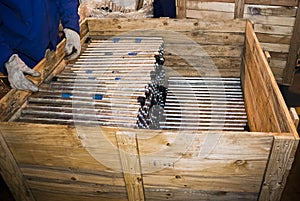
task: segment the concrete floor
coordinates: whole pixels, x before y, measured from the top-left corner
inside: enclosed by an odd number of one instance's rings
[[[295,160],[287,182],[286,187],[283,193],[282,200],[280,201],[299,201],[300,199],[300,148],[298,148]],[[284,97],[288,107],[296,107],[296,106],[300,107],[300,69],[295,76],[293,85],[290,87],[285,87],[281,86],[280,88]],[[15,201],[12,196],[12,195],[6,185],[1,176],[0,177],[0,201]],[[298,128],[298,133],[300,133],[300,128]]]

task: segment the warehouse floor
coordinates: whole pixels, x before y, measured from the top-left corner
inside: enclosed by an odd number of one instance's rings
[[[300,178],[300,148],[298,148],[295,161],[292,170],[288,179],[286,187],[284,191],[283,196],[281,201],[299,201],[300,199],[300,182],[299,184]],[[295,75],[294,84],[290,87],[280,87],[280,88],[288,106],[291,107],[300,107],[300,69]],[[0,177],[0,200],[3,201],[14,201],[13,197],[1,176]],[[300,133],[300,129],[298,127],[298,133]]]

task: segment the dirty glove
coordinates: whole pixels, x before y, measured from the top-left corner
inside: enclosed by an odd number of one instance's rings
[[[17,54],[13,54],[5,64],[8,74],[8,79],[12,88],[22,90],[27,90],[35,92],[38,91],[38,87],[25,77],[24,73],[36,77],[40,76],[40,73],[30,68],[21,60]]]
[[[65,59],[67,60],[71,60],[76,59],[79,55],[81,50],[80,37],[78,33],[77,32],[67,28],[65,28],[64,31],[66,39],[66,44],[65,49],[66,55]]]

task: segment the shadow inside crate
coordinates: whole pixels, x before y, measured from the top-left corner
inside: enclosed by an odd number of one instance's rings
[[[0,195],[1,201],[15,201],[13,197],[6,184],[0,174]]]

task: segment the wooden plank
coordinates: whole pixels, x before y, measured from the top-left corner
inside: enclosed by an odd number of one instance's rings
[[[260,59],[263,59],[267,62],[263,54],[263,58],[257,58],[254,51],[256,50],[255,43],[255,37],[254,33],[248,32],[250,24],[247,25],[246,46],[246,54],[245,77],[245,86],[244,90],[245,100],[245,104],[247,109],[248,117],[248,121],[251,131],[258,131],[267,130],[271,132],[280,132],[280,126],[274,114],[272,103],[265,97],[268,97],[268,89],[265,82],[265,78],[261,75],[260,70],[261,63]],[[260,95],[255,99],[250,98],[255,96],[255,92],[260,92]]]
[[[204,190],[210,192],[216,191],[216,197],[225,197],[229,195],[217,193],[224,190],[228,191],[231,199],[235,195],[251,197],[258,193],[258,189],[267,160],[273,135],[261,133],[249,133],[245,136],[241,133],[226,133],[226,134],[210,132],[187,132],[183,137],[180,132],[150,131],[119,128],[121,134],[127,133],[138,134],[138,153],[142,158],[142,171],[147,177],[148,187],[162,189],[172,186],[180,188],[185,185],[190,189],[189,195],[198,197]],[[102,161],[95,160],[97,154],[107,155],[107,159],[120,161],[118,157],[111,154],[111,150],[99,144],[97,139],[100,134],[93,129],[84,127],[82,129],[87,130],[87,136],[82,132],[80,127],[72,128],[65,126],[35,124],[35,130],[30,129],[33,124],[1,123],[1,130],[5,130],[5,138],[13,151],[15,157],[20,165],[22,171],[38,200],[42,200],[42,192],[58,194],[45,200],[56,200],[53,198],[60,198],[68,200],[68,194],[72,198],[77,196],[83,199],[92,200],[98,198],[103,200],[106,195],[112,200],[117,199],[119,191],[122,200],[124,185],[120,172],[110,168]],[[213,149],[202,152],[200,146],[209,135],[217,140],[217,144]],[[109,140],[108,144],[116,146],[116,128],[102,128],[105,135]],[[124,161],[131,161],[128,168],[133,167],[137,170],[136,154],[131,158],[124,156]],[[164,161],[176,159],[179,155],[180,159],[175,161],[173,169],[168,162],[165,166]],[[137,150],[137,146],[122,147],[129,151]],[[82,138],[88,138],[92,144],[79,140],[78,135]],[[160,170],[156,175],[152,168]],[[138,182],[132,178],[128,178],[131,182]],[[124,142],[134,143],[131,139]],[[245,145],[248,149],[240,149]],[[200,154],[205,154],[205,160]],[[110,197],[107,193],[113,192]],[[204,176],[194,177],[199,174]],[[181,137],[182,141],[176,137]],[[237,140],[241,142],[235,144]],[[84,154],[87,150],[89,154]],[[93,147],[94,150],[88,149]]]
[[[299,1],[300,0],[246,0],[246,3],[249,4],[266,5],[283,6],[297,6]]]
[[[249,75],[248,81],[253,81],[247,86],[251,87],[255,87],[262,86],[262,90],[257,90],[265,93],[264,98],[268,100],[259,99],[265,102],[271,102],[272,104],[268,106],[262,106],[259,110],[261,113],[255,115],[251,109],[249,108],[248,112],[252,113],[250,117],[264,116],[264,111],[268,108],[269,115],[273,116],[265,119],[267,121],[265,123],[261,122],[260,130],[264,128],[263,127],[267,126],[271,123],[271,125],[276,125],[280,128],[277,132],[290,132],[297,136],[296,131],[283,98],[272,73],[270,69],[267,61],[256,37],[252,28],[252,24],[249,22],[247,23],[246,40],[246,63],[249,65],[246,65]],[[257,101],[250,103],[255,100],[248,97],[244,97],[246,98],[246,104],[250,105],[253,104],[253,105],[262,104]],[[257,82],[251,79],[251,76],[254,80],[254,77],[259,78]],[[252,123],[258,124],[258,121]],[[266,123],[271,120],[269,119],[272,118],[271,122]],[[249,120],[251,125],[252,120]],[[243,89],[247,91],[247,88]],[[270,127],[270,129],[275,129]]]
[[[187,10],[191,10],[208,11],[215,11],[222,12],[233,13],[234,11],[235,4],[233,3],[228,3],[216,2],[212,2],[194,1],[187,1]]]
[[[245,19],[249,19],[255,23],[256,24],[274,25],[277,26],[288,26],[293,27],[295,22],[295,17],[291,17],[275,16],[271,16],[253,15],[245,14],[244,17]],[[276,34],[276,33],[277,32],[273,33]]]
[[[289,45],[287,44],[283,44],[269,43],[265,43],[261,42],[260,44],[263,49],[263,50],[271,52],[286,53],[288,53],[289,49]]]
[[[293,31],[293,27],[287,26],[289,27],[283,26],[270,25],[264,24],[255,24],[254,27],[255,32],[258,33],[272,34],[285,35],[289,35],[291,36]]]
[[[269,64],[270,64],[270,62],[271,56],[269,51],[264,51],[265,56]]]
[[[177,16],[175,16],[179,19],[183,19],[186,18],[186,1],[188,0],[176,0],[176,4],[177,10],[176,8],[177,14]]]
[[[136,0],[135,9],[137,11],[143,7],[144,0]]]
[[[272,16],[291,17],[296,17],[297,7],[278,6],[274,6],[258,5],[245,5],[245,13],[243,14],[255,15],[268,16]]]
[[[292,161],[290,160],[291,156],[293,158],[295,150],[294,151],[295,143],[295,139],[293,136],[287,137],[289,136],[274,136],[274,142],[268,163],[268,166],[266,170],[265,177],[264,182],[263,180],[262,186],[259,197],[258,201],[265,201],[270,200],[275,201],[279,201],[281,197],[282,192],[284,188],[288,174],[291,168]]]
[[[243,18],[244,13],[245,1],[246,0],[236,0],[235,2],[234,17],[235,18]]]
[[[210,19],[219,20],[229,20],[234,18],[234,13],[222,12],[215,11],[211,11],[187,10],[186,13],[186,17],[188,18],[199,19],[203,19],[205,21],[212,20]]]
[[[88,195],[80,195],[76,192],[73,194],[66,194],[62,192],[58,192],[56,191],[54,192],[47,189],[43,190],[39,190],[44,187],[42,185],[41,187],[39,183],[34,183],[30,184],[36,188],[32,191],[37,199],[43,201],[57,201],[61,200],[68,201],[100,201],[128,201],[127,197],[125,197],[121,198],[121,196],[117,197],[114,197],[114,194],[109,193],[105,192],[101,192],[101,190],[100,190],[95,193],[91,193]],[[100,194],[100,196],[95,196],[95,194]],[[121,192],[118,193],[121,194]]]
[[[190,60],[188,61],[176,57],[176,55],[168,55],[168,57],[165,57],[169,60],[166,60],[165,64],[168,69],[172,69],[177,70],[186,68],[186,69],[190,68],[191,71],[199,69],[202,70],[200,69],[208,70],[206,69],[215,70],[222,70],[220,69],[229,70],[236,69],[238,72],[240,69],[241,59],[239,58],[219,57],[209,57],[211,56],[203,57],[199,57],[199,60],[188,59]]]
[[[23,177],[22,172],[21,172],[17,163],[6,142],[4,136],[3,138],[3,134],[4,130],[0,129],[0,171],[1,175],[8,186],[13,195],[15,200],[18,201],[35,201],[35,199],[31,191],[27,182]]]
[[[291,107],[293,108],[290,108],[290,113],[293,121],[296,128],[298,128],[299,124],[299,117],[295,108]]]
[[[283,84],[288,85],[292,85],[295,69],[296,63],[297,65],[297,60],[300,59],[300,12],[299,10],[300,6],[300,2],[299,2],[297,15],[296,18],[295,22],[292,36],[290,44],[289,54],[286,67],[285,68],[283,75]]]
[[[15,159],[20,166],[22,173],[29,183],[30,189],[36,191],[57,193],[67,201],[68,195],[82,197],[81,196],[102,198],[106,196],[121,200],[128,196],[119,193],[122,188],[125,193],[125,185],[123,177],[121,173],[119,154],[114,152],[113,148],[116,144],[115,133],[105,132],[106,136],[109,140],[100,139],[101,135],[98,127],[70,128],[66,126],[48,125],[43,125],[35,124],[35,129],[32,129],[32,124],[6,123],[2,122],[0,127]],[[14,187],[24,187],[21,184]],[[56,199],[48,198],[46,198],[53,201]],[[84,139],[88,133],[88,139]],[[106,194],[112,192],[111,196]]]
[[[123,201],[127,201],[126,193],[124,188],[121,188],[117,186],[109,186],[109,188],[105,188],[105,185],[102,189],[102,184],[97,185],[95,184],[82,184],[78,182],[60,183],[56,181],[51,181],[54,182],[49,185],[49,183],[41,182],[42,181],[31,180],[28,184],[32,187],[35,197],[40,201],[55,201],[59,200],[72,201],[76,200],[77,201],[84,200],[93,201],[104,200],[113,201],[117,201],[121,200]]]
[[[216,45],[192,45],[188,46],[185,44],[165,44],[165,48],[167,51],[172,53],[178,56],[185,57],[203,57],[207,56],[216,57],[240,57],[240,55],[242,51],[242,47],[240,46],[222,45],[224,46]]]
[[[278,35],[272,34],[260,33],[256,33],[256,35],[258,39],[261,43],[267,43],[284,44],[290,44],[291,36],[289,35]]]
[[[228,20],[212,21],[207,22],[202,20],[194,19],[180,19],[182,20],[165,18],[153,19],[126,19],[122,18],[112,19],[106,18],[99,20],[95,18],[89,18],[88,23],[90,32],[90,36],[102,34],[111,36],[116,35],[115,33],[122,34],[120,33],[129,32],[127,34],[132,36],[135,32],[133,31],[139,31],[143,30],[145,36],[160,33],[162,35],[161,31],[172,31],[183,32],[188,31],[203,30],[216,32],[245,33],[245,19]],[[147,29],[145,29],[145,24],[147,24]],[[114,34],[108,34],[109,32]]]
[[[267,90],[266,86],[262,85],[263,80],[262,76],[258,75],[253,75],[253,72],[248,70],[255,64],[246,61],[245,70],[245,82],[244,86],[245,86],[244,90],[245,102],[246,107],[248,116],[248,123],[251,131],[258,131],[267,130],[270,132],[280,132],[280,126],[277,119],[275,118],[273,109],[272,108],[272,103],[266,100],[267,94]],[[256,93],[258,89],[261,95],[255,96],[255,91]],[[254,101],[252,97],[257,97]],[[248,56],[248,54],[245,55]]]
[[[289,6],[294,7],[292,6],[297,6],[299,1],[297,0],[245,0],[245,3],[248,4],[265,5],[283,6]],[[235,0],[199,0],[199,2],[218,2],[231,3],[235,3]]]
[[[150,194],[147,194],[147,190],[159,190],[163,192],[169,189],[174,189],[169,193],[174,194],[174,200],[180,200],[180,196],[175,193],[177,190],[186,189],[185,197],[202,200],[202,194],[208,194],[211,200],[234,200],[234,196],[244,193],[244,198],[247,199],[254,196],[259,190],[261,182],[261,177],[264,173],[266,162],[273,139],[272,136],[247,133],[247,136],[242,133],[229,133],[224,134],[216,132],[188,132],[184,131],[174,132],[169,132],[153,131],[150,133],[138,133],[138,140],[146,195],[146,199],[151,199]],[[244,146],[247,146],[247,150],[243,149]],[[239,143],[233,143],[236,139]],[[227,192],[221,194],[217,192]]]
[[[80,199],[87,200],[127,200],[127,196],[123,176],[121,173],[115,173],[96,171],[92,171],[83,169],[61,168],[50,166],[26,165],[21,163],[20,168],[28,182],[33,193],[37,200],[49,200],[54,201],[59,198],[62,200],[76,200]],[[45,196],[50,193],[54,196],[47,197]]]
[[[141,173],[140,161],[137,141],[136,140],[136,135],[135,133],[123,132],[117,132],[116,137],[118,145],[124,178],[125,182],[129,201],[141,201],[145,200],[143,185],[143,181]]]

